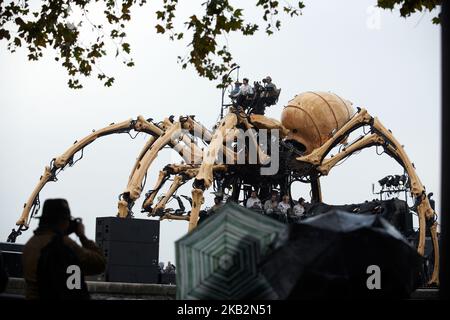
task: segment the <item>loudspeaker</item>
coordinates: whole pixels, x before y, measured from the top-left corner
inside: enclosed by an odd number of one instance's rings
[[[159,231],[160,229],[158,220],[136,219],[126,219],[114,217],[101,217],[96,219],[96,242],[103,241],[133,242],[152,243],[159,243]]]
[[[23,249],[24,245],[22,244],[12,243],[4,242],[0,242],[0,251],[4,251],[21,252],[19,253],[23,252]]]
[[[155,243],[127,242],[111,241],[96,242],[102,250],[107,260],[107,263],[113,265],[124,265],[147,266],[158,265],[159,247],[159,243]]]
[[[96,219],[96,242],[102,250],[106,258],[107,262],[105,273],[102,278],[106,281],[117,282],[144,283],[158,283],[159,267],[158,268],[159,248],[159,221],[155,220],[133,219],[126,219],[114,217],[103,217]]]
[[[23,277],[22,258],[22,253],[18,252],[6,252],[2,252],[5,268],[9,277],[15,277],[19,278]]]
[[[0,254],[2,254],[5,266],[7,272],[9,277],[23,277],[22,258],[22,253],[24,245],[20,244],[6,243],[0,243]]]

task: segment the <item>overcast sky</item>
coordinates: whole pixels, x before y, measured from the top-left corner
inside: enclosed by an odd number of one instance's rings
[[[270,117],[279,118],[283,106],[296,94],[309,90],[332,91],[353,102],[355,106],[365,107],[392,131],[405,148],[427,190],[433,191],[439,208],[440,172],[440,29],[431,23],[432,14],[418,14],[404,20],[397,12],[371,10],[376,0],[355,0],[347,1],[307,1],[303,16],[292,20],[285,19],[282,30],[269,38],[262,33],[250,38],[230,36],[226,39],[241,67],[241,75],[256,81],[270,74],[277,86],[282,88],[279,104],[268,111]],[[0,215],[0,240],[4,241],[21,213],[22,207],[49,161],[63,152],[76,140],[112,122],[118,122],[141,115],[159,120],[170,115],[196,114],[198,120],[211,129],[219,115],[220,93],[212,82],[198,78],[193,69],[181,70],[175,57],[187,54],[185,44],[171,42],[155,32],[154,4],[134,12],[133,20],[128,30],[136,67],[130,69],[111,59],[104,61],[102,69],[116,78],[115,86],[107,89],[95,79],[84,81],[85,89],[75,91],[68,88],[65,70],[55,63],[51,55],[38,62],[27,62],[25,51],[10,55],[2,44],[0,51],[0,114],[2,121],[0,128],[0,195],[2,205]],[[99,140],[85,149],[84,159],[61,173],[58,182],[48,184],[41,193],[41,199],[63,197],[68,199],[74,216],[83,217],[88,237],[95,238],[95,217],[115,216],[118,196],[124,189],[136,157],[148,137],[141,133],[134,141],[127,135],[114,135]],[[333,204],[355,203],[374,198],[371,185],[387,174],[403,174],[402,168],[386,155],[378,156],[374,149],[368,149],[332,170],[329,176],[322,178],[323,201]],[[174,260],[174,241],[187,232],[187,222],[165,221],[161,223],[160,261]],[[166,164],[180,160],[165,149],[149,170],[145,191],[153,187],[158,171]],[[295,186],[294,196],[306,195],[305,187]],[[135,218],[146,218],[140,212],[141,200],[135,206]],[[17,240],[23,244],[32,234],[30,229]],[[185,3],[181,13],[187,15],[191,10]],[[190,195],[191,182],[181,189]],[[32,221],[31,229],[36,228],[38,221]]]

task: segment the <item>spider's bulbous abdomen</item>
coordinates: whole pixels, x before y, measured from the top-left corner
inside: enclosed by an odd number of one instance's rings
[[[323,144],[331,137],[333,133],[339,129],[353,116],[354,112],[351,102],[342,98],[331,92],[306,92],[295,96],[285,107],[281,116],[281,121],[284,127],[290,130],[289,135],[285,138],[288,140],[293,140],[305,146],[305,154],[308,154]]]

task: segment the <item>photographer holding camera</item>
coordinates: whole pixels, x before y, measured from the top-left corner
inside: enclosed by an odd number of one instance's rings
[[[89,295],[85,281],[83,276],[103,273],[107,261],[96,244],[85,236],[84,226],[80,219],[72,219],[68,203],[65,199],[49,199],[44,202],[43,210],[38,227],[24,247],[22,258],[24,276],[26,284],[26,299],[89,299]],[[68,236],[74,231],[83,246],[80,246]],[[74,286],[69,286],[71,276],[79,277]],[[77,275],[76,270],[82,271]]]

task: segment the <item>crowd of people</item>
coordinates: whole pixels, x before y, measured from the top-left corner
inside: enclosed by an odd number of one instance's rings
[[[262,80],[263,84],[264,85],[260,85],[259,82],[256,82],[254,87],[249,84],[249,78],[244,78],[242,83],[238,81],[235,82],[233,90],[230,92],[229,96],[232,100],[234,105],[244,108],[244,109],[253,105],[257,99],[255,94],[259,92],[259,98],[264,99],[263,103],[258,104],[252,109],[252,113],[264,114],[264,110],[266,105],[270,105],[274,103],[277,98],[279,93],[276,86],[272,81],[272,77],[268,76]]]
[[[253,190],[251,193],[250,198],[247,199],[245,206],[250,209],[258,211],[282,221],[287,222],[295,222],[299,221],[304,218],[306,209],[308,204],[306,203],[305,198],[300,197],[292,206],[290,196],[285,194],[279,197],[278,192],[274,191],[271,193],[271,197],[262,203],[258,196],[257,192]]]
[[[297,222],[305,218],[306,210],[310,204],[306,202],[304,198],[300,197],[297,201],[291,202],[290,195],[284,195],[280,196],[277,191],[273,190],[270,197],[262,203],[256,191],[252,190],[248,199],[243,204],[245,207],[266,215],[286,223],[289,222]],[[214,204],[210,209],[205,212],[204,218],[211,216],[223,205],[223,198],[221,195],[217,195],[214,199]]]
[[[159,268],[158,283],[161,284],[176,284],[176,266],[169,261],[168,260],[167,265],[164,265],[164,262],[159,262]]]
[[[164,264],[164,262],[159,262],[159,273],[162,274],[174,274],[176,273],[176,269],[175,265],[168,261],[167,265]]]

